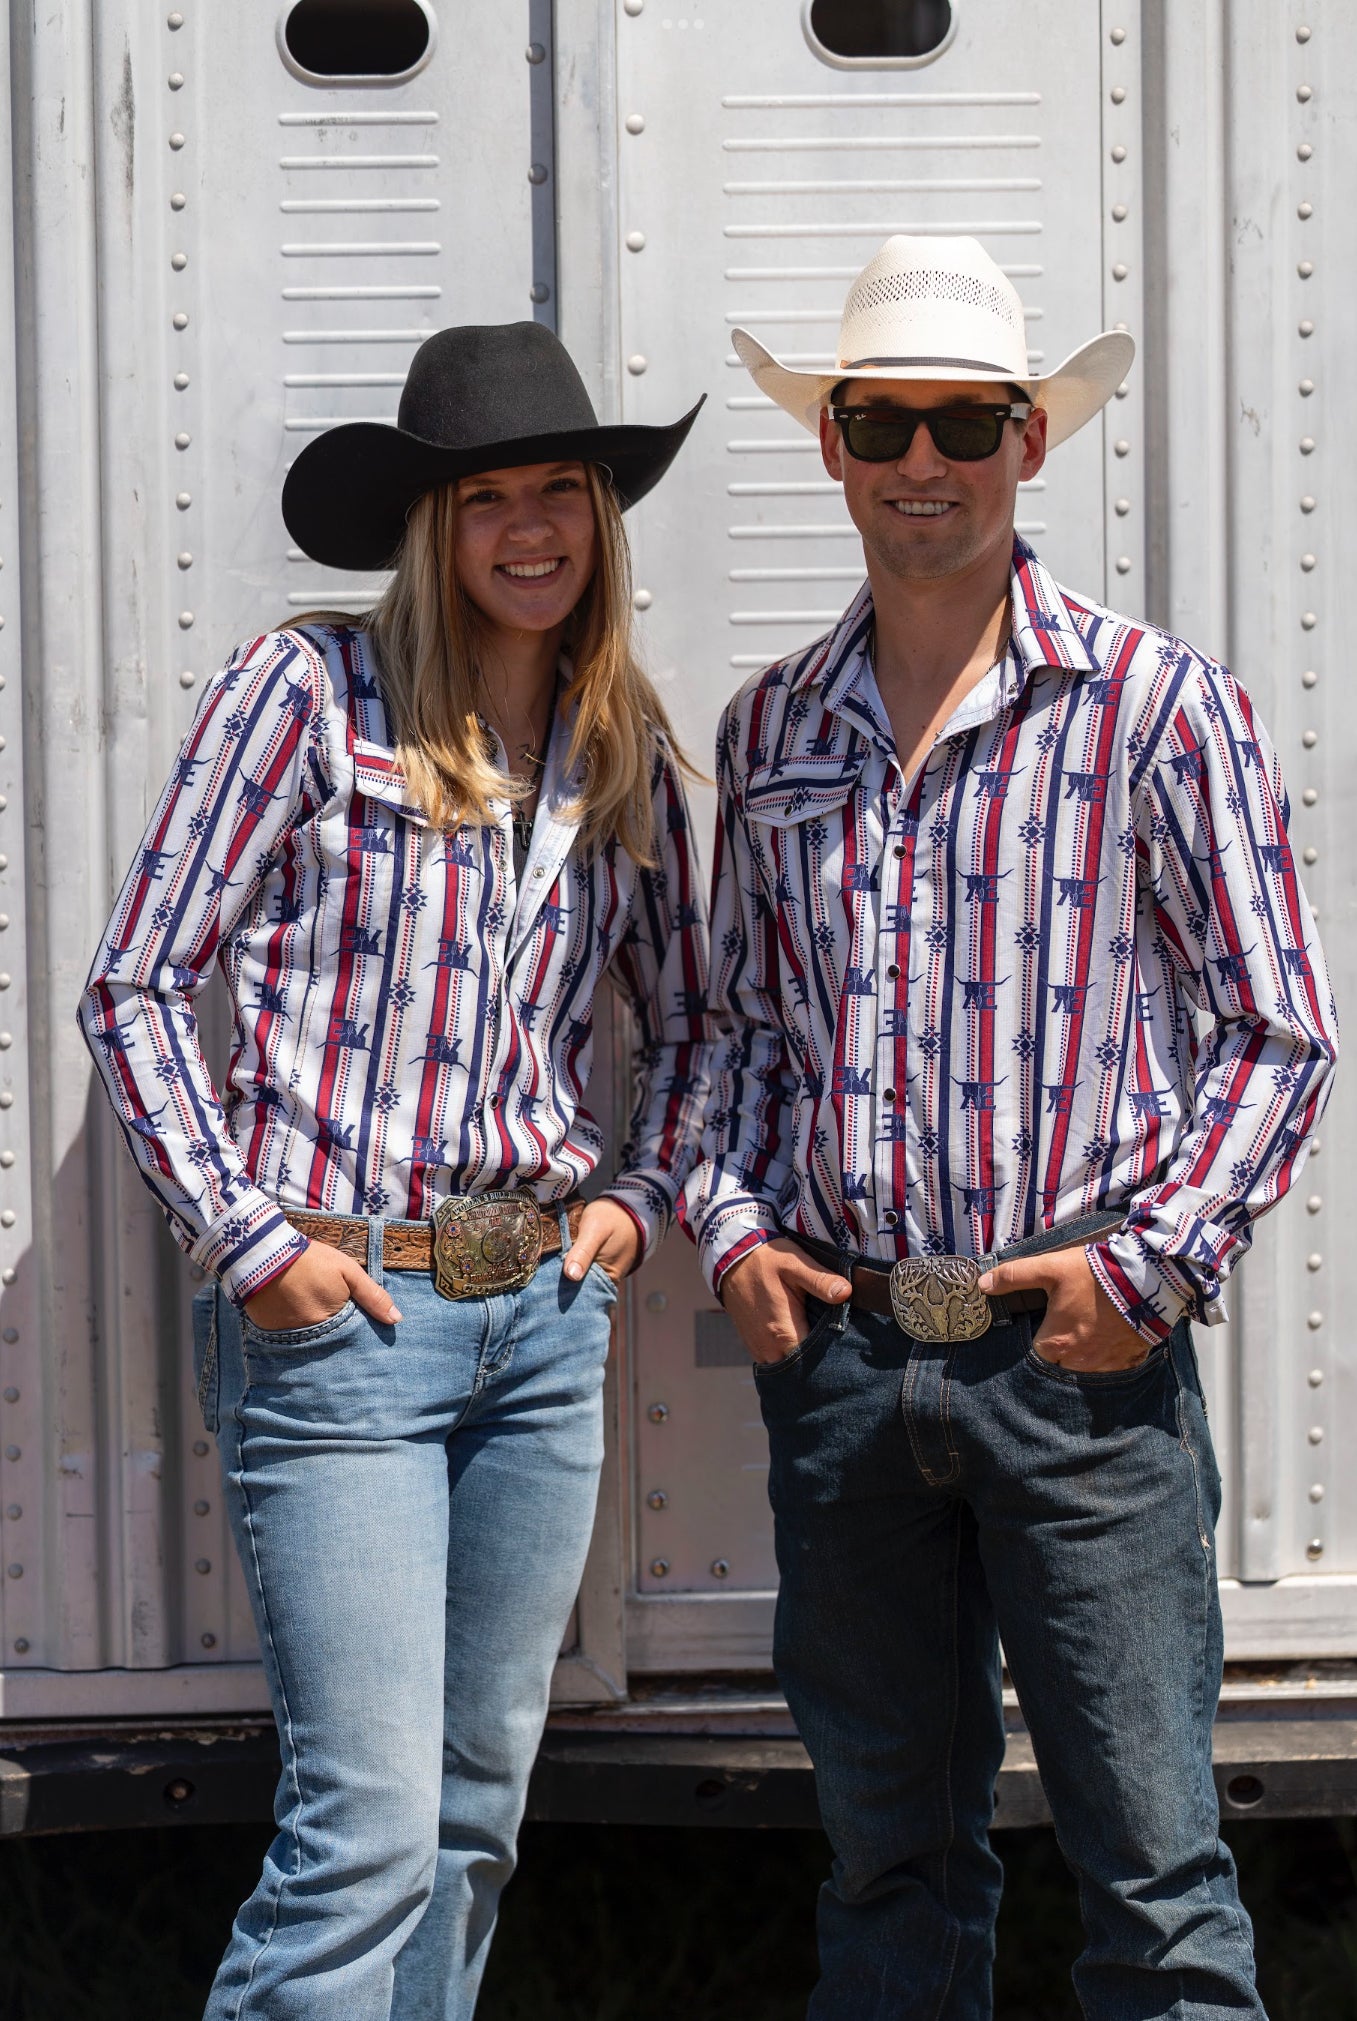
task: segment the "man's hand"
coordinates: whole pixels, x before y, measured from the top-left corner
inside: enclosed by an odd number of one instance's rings
[[[852,1295],[849,1281],[813,1262],[787,1238],[776,1238],[750,1251],[728,1271],[721,1284],[721,1298],[749,1354],[762,1366],[786,1359],[809,1332],[804,1300],[808,1295],[826,1304],[842,1304]]]
[[[288,1331],[318,1325],[338,1312],[350,1298],[378,1324],[393,1324],[403,1317],[388,1293],[356,1262],[331,1245],[313,1238],[300,1258],[245,1302],[244,1310],[254,1325],[265,1332]]]
[[[1101,1289],[1088,1262],[1085,1248],[1081,1246],[1003,1262],[979,1278],[979,1289],[995,1296],[1032,1288],[1045,1289],[1048,1301],[1046,1313],[1031,1345],[1041,1358],[1075,1372],[1113,1372],[1135,1366],[1150,1353],[1149,1344],[1129,1325]]]
[[[615,1283],[635,1269],[641,1257],[642,1238],[636,1221],[617,1201],[599,1197],[585,1207],[577,1235],[563,1262],[563,1274],[572,1281],[582,1280],[591,1264],[596,1262]]]

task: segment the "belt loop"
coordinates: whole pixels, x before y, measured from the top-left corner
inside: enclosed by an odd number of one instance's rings
[[[384,1285],[384,1221],[377,1217],[369,1217],[367,1221],[368,1236],[366,1268],[369,1276],[379,1285]]]
[[[569,1213],[566,1205],[562,1203],[557,1206],[556,1213],[560,1234],[562,1247],[562,1257],[566,1254],[571,1246],[571,1237],[569,1223]]]

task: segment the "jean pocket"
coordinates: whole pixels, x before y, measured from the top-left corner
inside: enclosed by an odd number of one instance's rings
[[[246,1314],[242,1313],[242,1330],[248,1348],[270,1352],[295,1353],[324,1344],[344,1330],[362,1315],[352,1299],[346,1301],[335,1313],[320,1321],[305,1327],[273,1330],[260,1328]]]
[[[218,1284],[212,1279],[195,1293],[192,1300],[192,1324],[193,1366],[196,1396],[205,1429],[212,1435],[219,1429],[219,1404],[220,1380],[217,1321]]]
[[[1044,1358],[1030,1341],[1025,1355],[1028,1366],[1047,1378],[1069,1388],[1104,1391],[1131,1386],[1163,1368],[1168,1358],[1168,1342],[1161,1342],[1151,1348],[1142,1360],[1124,1368],[1090,1371],[1071,1369]]]
[[[605,1290],[609,1298],[615,1302],[619,1296],[620,1286],[599,1263],[593,1262],[588,1267],[586,1278],[595,1282],[599,1288]]]
[[[808,1296],[805,1302],[810,1327],[805,1337],[785,1356],[771,1362],[753,1362],[755,1380],[776,1376],[800,1366],[831,1334],[841,1331],[846,1319],[847,1305],[824,1304]]]

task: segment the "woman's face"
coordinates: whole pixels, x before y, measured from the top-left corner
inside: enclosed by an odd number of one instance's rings
[[[562,626],[594,575],[597,559],[597,536],[593,506],[583,462],[560,462],[481,473],[458,481],[454,564],[464,590],[492,626],[515,632],[543,632]]]

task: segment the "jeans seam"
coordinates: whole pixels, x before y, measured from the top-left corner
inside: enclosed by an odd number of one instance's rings
[[[940,1407],[940,1415],[951,1463],[946,1474],[937,1474],[927,1463],[915,1431],[914,1402],[919,1357],[916,1346],[912,1351],[907,1363],[902,1387],[901,1406],[907,1433],[918,1470],[926,1484],[932,1487],[947,1485],[958,1476],[958,1459],[950,1439],[950,1428],[946,1420],[945,1413]],[[946,1393],[944,1384],[944,1403]]]
[[[278,1723],[286,1751],[285,1769],[293,1801],[293,1822],[288,1828],[294,1854],[300,1858],[300,1838],[298,1823],[304,1805],[297,1769],[297,1752],[293,1735],[286,1686],[277,1654],[266,1587],[259,1561],[244,1449],[246,1433],[242,1412],[244,1400],[243,1395],[236,1413],[242,1432],[239,1454],[241,1499],[244,1511],[244,1526],[249,1537],[252,1567],[268,1637],[269,1651],[277,1678],[282,1720]],[[233,2009],[233,2021],[239,2021],[251,1993],[257,1969],[278,1927],[282,1891],[288,1876],[282,1873],[273,1894],[271,1919],[266,1933],[255,1946],[246,1980]]]
[[[945,1912],[951,1913],[948,1884],[950,1854],[956,1835],[953,1795],[953,1768],[959,1709],[959,1631],[960,1577],[959,1566],[962,1520],[960,1503],[954,1509],[954,1543],[952,1568],[950,1674],[950,1717],[945,1755],[946,1833],[943,1846],[939,1879],[939,1893]],[[959,1925],[953,1931],[938,2003],[932,2021],[940,2021],[952,1987],[960,1943]]]

